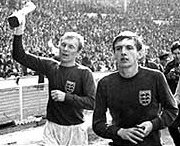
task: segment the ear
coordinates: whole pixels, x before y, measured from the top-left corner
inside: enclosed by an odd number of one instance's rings
[[[119,58],[117,56],[114,52],[113,57],[112,59],[115,60]]]
[[[142,49],[138,51],[138,60],[139,60],[145,56],[145,53],[143,49]]]

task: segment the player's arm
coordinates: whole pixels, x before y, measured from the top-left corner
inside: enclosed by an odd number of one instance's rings
[[[19,27],[14,28],[14,32],[13,45],[12,55],[13,59],[14,59],[21,64],[35,71],[39,71],[44,74],[45,74],[45,72],[49,69],[45,68],[47,67],[46,62],[46,61],[42,59],[42,60],[38,57],[34,55],[30,54],[27,54],[24,49],[23,46],[22,40],[24,32],[25,26],[25,16],[21,16],[23,17],[23,20]]]
[[[161,73],[160,72],[157,76],[157,80],[156,81],[158,97],[157,97],[159,101],[161,104],[163,111],[162,109],[162,114],[161,114],[151,121],[153,125],[153,129],[151,130],[157,130],[162,129],[166,127],[170,126],[177,116],[178,112],[177,102],[175,100],[169,87],[164,75]]]
[[[93,124],[92,126],[95,133],[100,136],[104,138],[114,139],[118,139],[119,138],[117,134],[117,133],[120,128],[121,127],[114,126],[116,125],[111,125],[107,124],[107,119],[106,115],[107,109],[107,104],[106,89],[101,79],[98,83],[96,97],[95,105],[95,109],[93,115]]]

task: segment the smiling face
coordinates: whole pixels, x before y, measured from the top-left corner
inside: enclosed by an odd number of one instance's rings
[[[66,66],[74,66],[75,64],[75,60],[78,54],[78,52],[79,42],[77,38],[71,37],[66,37],[62,39],[60,43],[59,50],[59,54],[61,61],[61,65]]]
[[[138,59],[140,58],[140,54],[138,50],[137,52],[136,44],[134,40],[132,39],[126,38],[124,39],[119,41],[117,40],[114,46],[114,52],[115,58],[117,61],[119,69],[120,68],[128,68],[134,66],[138,66]]]

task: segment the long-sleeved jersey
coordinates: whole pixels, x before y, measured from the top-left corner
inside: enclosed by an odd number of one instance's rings
[[[70,67],[65,67],[61,66],[60,62],[57,61],[50,58],[41,58],[37,56],[30,54],[25,53],[22,43],[22,35],[19,36],[15,35],[13,42],[13,53],[12,51],[13,58],[21,64],[31,69],[39,72],[43,74],[48,78],[49,84],[49,97],[47,107],[47,119],[52,122],[56,123],[60,125],[74,125],[78,124],[83,123],[83,109],[87,109],[91,110],[94,109],[95,97],[95,89],[96,91],[94,79],[92,73],[89,68],[78,64],[74,66]],[[51,90],[60,90],[66,93],[64,102],[59,102],[52,100],[51,93],[50,95]]]
[[[93,129],[96,134],[104,138],[112,139],[114,144],[114,145],[127,146],[131,146],[133,145],[130,141],[124,140],[119,136],[117,135],[117,131],[121,128],[129,128],[134,127],[139,124],[146,121],[151,121],[153,125],[153,129],[151,133],[146,137],[145,137],[143,142],[139,142],[138,146],[161,146],[160,141],[159,130],[168,126],[174,121],[177,115],[178,111],[177,105],[168,86],[164,75],[159,71],[146,68],[142,67],[139,67],[139,71],[134,77],[128,78],[124,78],[117,72],[111,74],[105,77],[99,81],[97,89],[96,100],[96,105],[95,110],[93,116]],[[110,113],[112,117],[112,123],[110,124],[107,123],[106,114],[108,108]],[[161,112],[159,112],[160,108],[160,104],[162,108]]]

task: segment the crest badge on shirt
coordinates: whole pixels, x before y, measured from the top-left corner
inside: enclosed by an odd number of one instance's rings
[[[139,91],[139,101],[141,105],[146,106],[150,104],[151,102],[152,97],[151,96],[151,90],[143,90]]]
[[[74,92],[76,83],[71,81],[67,80],[65,86],[65,90],[67,93],[71,93]]]

